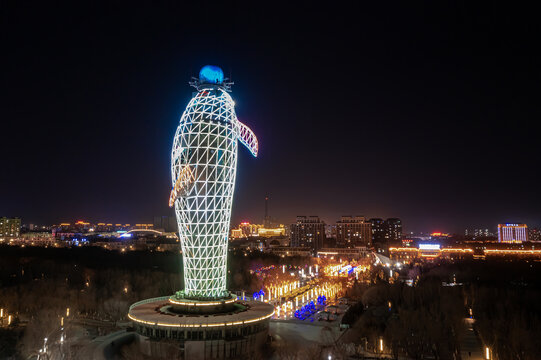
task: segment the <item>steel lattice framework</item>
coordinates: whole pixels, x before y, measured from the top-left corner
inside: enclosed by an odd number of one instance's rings
[[[237,119],[234,108],[234,102],[226,91],[226,87],[211,85],[207,87],[202,85],[198,87],[198,93],[192,98],[182,116],[175,135],[172,152],[172,179],[173,187],[170,199],[170,206],[175,206],[184,263],[184,279],[185,285],[184,296],[191,298],[215,299],[227,296],[226,283],[226,261],[231,212],[236,173],[238,140],[249,148],[253,155],[257,157],[258,147],[257,139],[251,130]]]

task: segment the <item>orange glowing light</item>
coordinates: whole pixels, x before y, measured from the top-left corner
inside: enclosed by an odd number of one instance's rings
[[[195,177],[193,172],[190,166],[184,166],[180,172],[177,178],[174,186],[171,192],[169,202],[169,206],[173,208],[175,201],[181,194],[181,192],[185,191],[189,185],[195,181]]]

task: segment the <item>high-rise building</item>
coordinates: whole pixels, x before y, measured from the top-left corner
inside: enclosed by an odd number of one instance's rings
[[[336,226],[336,241],[338,246],[353,247],[367,247],[371,245],[372,237],[372,227],[371,222],[367,221],[364,216],[342,216],[340,221],[337,221]]]
[[[325,239],[325,223],[317,216],[297,216],[296,223],[291,225],[290,242],[290,247],[308,247],[315,251],[322,247]]]
[[[379,218],[373,218],[369,220],[371,224],[372,238],[372,245],[379,249],[387,249],[391,245],[396,244],[400,244],[402,239],[402,221],[398,218],[389,218],[386,220]]]
[[[528,231],[528,237],[529,241],[534,241],[538,242],[541,241],[541,233],[540,229],[536,228],[529,228]]]
[[[20,236],[21,222],[21,218],[14,218],[0,217],[0,238],[16,238]]]
[[[385,221],[386,235],[385,234],[386,238],[388,244],[398,243],[401,242],[402,238],[402,223],[400,219],[398,218],[389,218]]]
[[[153,223],[153,227],[154,229],[166,232],[177,232],[178,230],[177,221],[175,217],[171,216],[155,216],[154,219]]]
[[[508,223],[506,224],[498,224],[498,241],[506,243],[520,243],[528,240],[528,229],[526,224],[512,224]]]
[[[382,244],[385,242],[386,236],[385,238],[386,230],[386,225],[384,220],[380,218],[373,218],[369,220],[371,224],[372,238],[372,243],[375,244],[380,243],[378,244]]]
[[[466,229],[465,232],[465,236],[476,237],[474,238],[483,237],[488,237],[493,236],[495,235],[488,230],[490,229],[484,228],[477,228],[475,229]]]

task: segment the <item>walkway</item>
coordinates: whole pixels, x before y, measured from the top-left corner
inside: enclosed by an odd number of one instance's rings
[[[473,328],[475,320],[470,318],[464,318],[465,331],[459,340],[460,342],[461,354],[462,360],[485,360],[483,351],[483,347]]]

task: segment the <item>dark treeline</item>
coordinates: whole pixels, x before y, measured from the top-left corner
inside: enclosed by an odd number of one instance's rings
[[[181,265],[179,254],[134,252],[122,253],[93,247],[81,248],[50,248],[1,246],[0,251],[0,305],[6,312],[14,316],[14,321],[8,341],[0,349],[0,358],[18,353],[21,357],[26,357],[36,352],[42,344],[44,338],[60,327],[61,317],[66,317],[65,323],[68,333],[73,327],[70,319],[81,318],[96,319],[105,324],[125,319],[129,305],[141,299],[171,294],[181,286],[182,280],[178,270]],[[70,308],[70,317],[65,316]]]
[[[39,247],[23,247],[7,246],[0,246],[0,285],[8,283],[11,276],[8,271],[18,270],[20,265],[25,266],[35,264],[39,266],[49,261],[59,264],[75,264],[79,266],[94,269],[116,268],[129,269],[135,268],[142,269],[151,269],[166,272],[178,272],[181,265],[181,255],[168,252],[157,252],[133,251],[122,253],[115,251],[111,251],[98,247],[47,248]]]
[[[132,251],[124,252],[112,251],[96,247],[53,248],[0,246],[0,307],[14,316],[14,323],[10,330],[3,330],[0,346],[0,359],[15,354],[26,357],[39,349],[45,336],[59,328],[61,318],[70,307],[70,319],[81,318],[89,318],[112,324],[126,319],[129,305],[140,300],[154,297],[170,295],[183,288],[182,269],[182,256],[178,253],[166,252]],[[228,280],[230,290],[256,291],[262,287],[261,279],[249,271],[262,266],[267,266],[280,261],[277,257],[256,252],[230,251],[228,259],[229,272]],[[19,328],[17,324],[25,325]]]
[[[395,356],[404,355],[414,359],[428,358],[443,359],[460,359],[460,339],[465,330],[464,321],[471,307],[476,322],[474,327],[483,345],[490,347],[494,359],[537,359],[541,351],[541,342],[537,341],[541,333],[541,282],[539,278],[540,263],[532,261],[510,261],[501,259],[455,263],[440,263],[428,264],[416,269],[411,268],[403,270],[404,274],[410,273],[420,274],[414,288],[401,282],[389,283],[385,277],[376,276],[371,286],[355,284],[350,294],[360,296],[362,305],[352,306],[344,318],[352,327],[349,337],[359,345],[370,350],[377,349],[379,339],[383,339],[386,349],[391,351]],[[455,279],[457,284],[449,286]]]
[[[75,281],[85,268],[100,271],[108,269],[146,271],[154,271],[175,274],[182,272],[182,257],[179,253],[167,252],[129,251],[124,253],[104,249],[100,247],[45,248],[41,247],[19,247],[3,245],[0,248],[0,287],[14,285],[44,277],[67,277]],[[244,277],[242,281],[236,281],[229,277],[230,285],[237,289],[245,289],[253,283],[253,276],[249,276],[249,271],[265,266],[282,264],[298,266],[310,265],[311,261],[304,257],[294,257],[282,258],[276,255],[238,250],[229,252],[228,259],[229,272],[233,274],[239,273]],[[83,285],[84,281],[80,277],[78,285]]]

